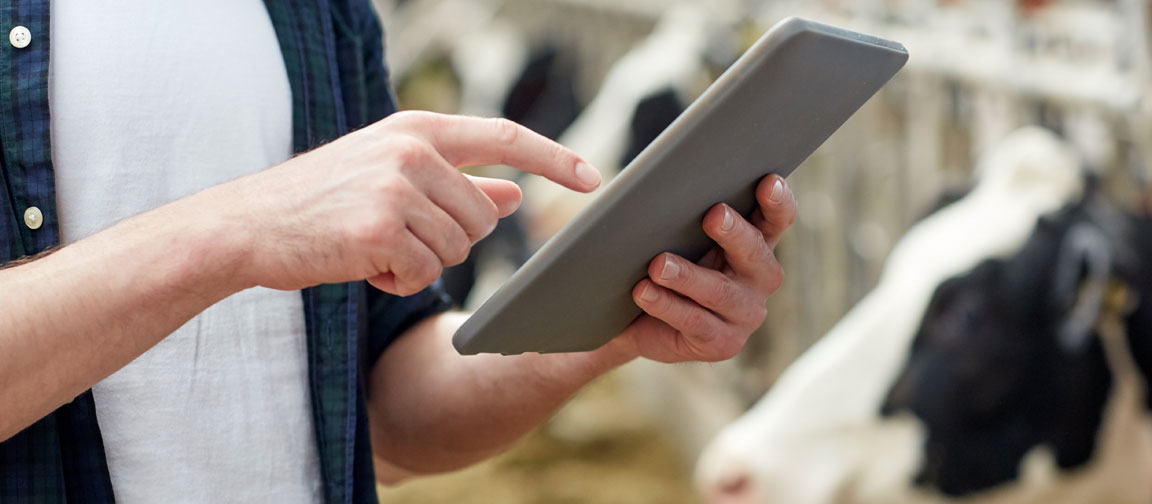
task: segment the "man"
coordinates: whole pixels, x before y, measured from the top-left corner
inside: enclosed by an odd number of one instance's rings
[[[17,0],[0,5],[0,25],[11,32],[0,54],[0,142],[3,165],[0,193],[0,263],[0,406],[0,502],[264,502],[374,502],[373,471],[384,482],[461,467],[496,453],[539,423],[589,380],[638,356],[666,362],[729,359],[764,318],[764,301],[782,279],[771,249],[795,216],[795,202],[783,180],[768,177],[757,190],[761,207],[750,223],[724,205],[711,209],[702,225],[720,246],[697,266],[670,254],[655,258],[633,297],[646,314],[606,347],[585,354],[460,357],[448,340],[466,315],[451,313],[434,283],[443,267],[463,261],[469,248],[519,205],[520,190],[509,182],[465,177],[457,167],[501,162],[546,177],[574,190],[592,191],[600,179],[576,154],[508,121],[393,111],[380,44],[380,27],[367,0],[253,0],[141,1]]]

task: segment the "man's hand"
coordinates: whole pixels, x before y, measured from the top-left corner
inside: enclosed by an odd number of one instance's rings
[[[774,255],[774,249],[782,234],[795,220],[797,206],[790,189],[781,177],[772,174],[759,184],[756,194],[759,205],[750,222],[726,205],[717,205],[706,214],[703,223],[704,231],[719,244],[696,265],[672,253],[659,256],[649,264],[649,278],[640,282],[633,291],[634,301],[646,312],[609,345],[614,350],[663,362],[728,360],[740,351],[750,334],[762,324],[766,316],[765,301],[782,284],[783,272]]]
[[[720,245],[696,265],[667,253],[651,261],[648,278],[634,288],[635,302],[647,312],[607,346],[586,353],[459,356],[451,346],[451,336],[468,315],[448,314],[433,317],[409,330],[384,354],[373,370],[369,383],[369,413],[380,481],[394,482],[412,475],[440,472],[459,468],[495,454],[547,418],[581,387],[598,376],[634,358],[645,357],[663,362],[724,360],[737,354],[750,334],[765,320],[765,299],[780,286],[783,274],[772,252],[782,233],[795,220],[796,204],[788,185],[774,175],[763,180],[756,191],[760,207],[748,221],[722,204],[710,210],[703,221],[704,230]]]
[[[312,285],[367,279],[380,290],[399,295],[412,295],[436,281],[443,267],[459,264],[466,258],[472,245],[495,229],[497,219],[513,213],[521,201],[520,189],[512,182],[465,176],[458,167],[501,163],[545,177],[577,191],[589,192],[599,186],[600,175],[572,152],[526,128],[504,119],[486,119],[403,111],[272,169],[213,189],[233,206],[229,217],[248,231],[250,247],[238,270],[251,284],[280,289],[298,289]]]

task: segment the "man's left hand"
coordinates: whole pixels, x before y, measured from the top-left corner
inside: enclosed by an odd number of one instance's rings
[[[629,355],[643,357],[662,362],[706,361],[712,362],[730,359],[742,349],[750,334],[762,324],[766,316],[765,300],[780,287],[784,274],[773,253],[782,233],[795,221],[797,210],[796,201],[786,182],[778,175],[770,175],[759,183],[756,194],[759,207],[749,221],[727,205],[720,204],[710,209],[703,221],[704,231],[719,245],[696,264],[668,252],[659,256],[649,264],[649,278],[640,282],[633,290],[633,299],[646,312],[609,345]]]
[[[797,205],[786,183],[776,175],[765,178],[756,189],[759,208],[748,220],[723,204],[710,209],[703,221],[703,230],[719,244],[697,264],[669,254],[658,256],[649,266],[650,277],[636,286],[632,296],[645,313],[609,344],[593,352],[557,354],[526,354],[515,356],[459,356],[451,346],[451,335],[467,317],[463,314],[443,314],[416,325],[390,347],[374,367],[369,392],[369,407],[380,480],[393,482],[409,475],[453,470],[493,455],[539,424],[590,380],[638,356],[665,362],[724,360],[733,357],[765,319],[765,299],[781,285],[782,271],[772,252],[782,233],[795,219]]]

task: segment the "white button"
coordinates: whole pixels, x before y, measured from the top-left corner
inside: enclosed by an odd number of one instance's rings
[[[34,206],[27,208],[24,214],[24,221],[28,228],[35,230],[40,228],[43,223],[43,215],[40,209]]]
[[[31,34],[28,28],[21,26],[16,26],[10,31],[9,38],[11,45],[17,48],[25,48],[31,43]]]

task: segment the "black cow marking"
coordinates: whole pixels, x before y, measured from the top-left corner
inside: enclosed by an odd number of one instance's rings
[[[550,139],[556,140],[577,117],[583,107],[575,91],[576,67],[573,57],[553,46],[544,46],[533,53],[510,91],[503,105],[503,116],[525,126]]]
[[[1058,467],[1069,470],[1084,466],[1092,457],[1113,380],[1102,346],[1093,324],[1084,324],[1072,314],[1090,312],[1075,308],[1094,301],[1081,287],[1106,264],[1108,279],[1121,281],[1134,296],[1152,295],[1152,222],[1121,213],[1101,198],[1094,196],[1041,220],[1021,250],[1010,258],[986,260],[969,272],[942,283],[934,293],[911,348],[909,357],[881,409],[882,416],[908,411],[920,419],[926,428],[923,464],[913,483],[955,497],[965,497],[1017,479],[1021,461],[1031,449],[1041,446],[1051,449]],[[1125,320],[1134,360],[1146,377],[1152,368],[1152,303],[1141,302]],[[1098,247],[1074,244],[1085,236],[1096,236],[1108,241]],[[1061,270],[1074,272],[1082,282],[1057,281]],[[1109,254],[1106,263],[1098,258],[1102,250]],[[1081,343],[1061,344],[1061,338]]]
[[[636,157],[670,125],[686,108],[675,89],[668,88],[647,96],[638,103],[634,111],[630,125],[630,134],[627,148],[621,158],[620,166],[626,166]]]

